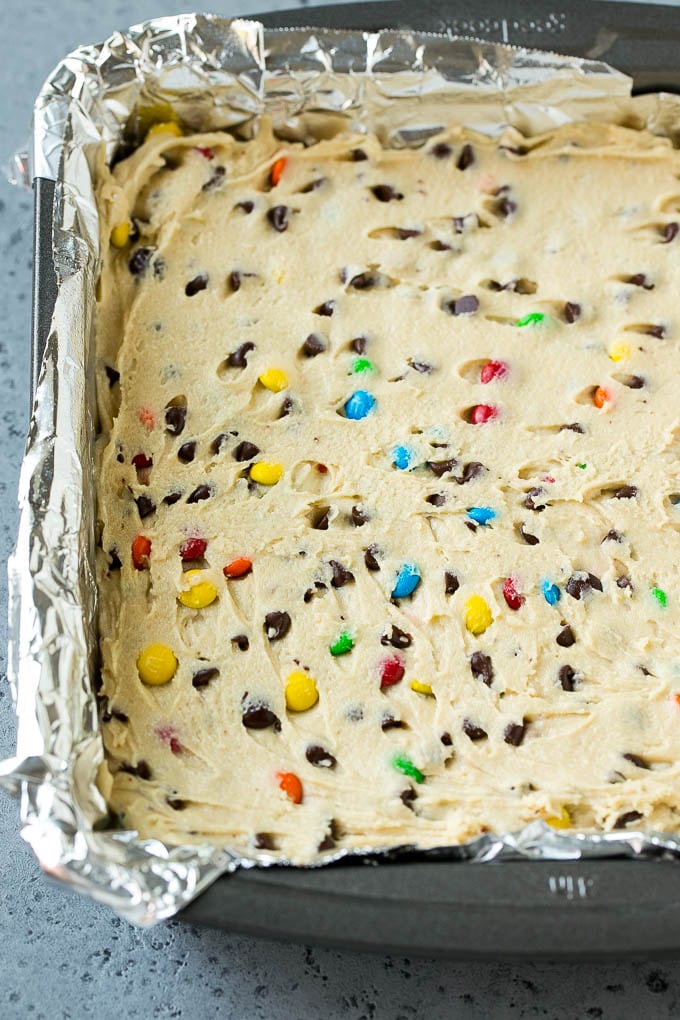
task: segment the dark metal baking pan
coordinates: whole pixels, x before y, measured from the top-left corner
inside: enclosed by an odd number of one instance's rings
[[[363,949],[464,958],[585,958],[680,954],[680,863],[666,860],[599,859],[569,862],[517,861],[485,864],[417,859],[377,864],[351,860],[321,869],[274,868],[243,871],[218,881],[181,913],[184,920],[256,935]],[[680,10],[668,6],[565,0],[551,5],[535,0],[510,7],[501,0],[483,0],[470,7],[457,0],[409,0],[299,10],[262,15],[261,20],[270,27],[319,26],[373,30],[388,26],[466,35],[605,60],[633,77],[636,91],[680,90]],[[54,183],[38,177],[35,181],[35,246],[32,386],[38,378],[57,290],[51,254]]]

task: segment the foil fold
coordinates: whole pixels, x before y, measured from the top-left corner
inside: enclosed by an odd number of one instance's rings
[[[172,847],[107,827],[107,809],[94,780],[103,758],[94,687],[97,670],[94,469],[96,418],[93,376],[93,315],[99,258],[98,219],[93,186],[94,157],[102,144],[109,160],[133,145],[141,109],[171,110],[189,130],[254,131],[259,116],[267,112],[281,136],[312,142],[342,130],[375,131],[386,146],[414,146],[454,121],[493,135],[511,126],[530,136],[571,120],[600,120],[642,127],[680,142],[680,97],[660,94],[631,98],[631,80],[603,63],[469,39],[391,30],[373,33],[319,29],[266,29],[258,22],[194,14],[152,20],[70,53],[51,73],[35,102],[32,154],[18,154],[11,169],[14,180],[48,179],[55,185],[52,255],[58,282],[58,295],[36,389],[19,492],[21,514],[17,545],[9,563],[9,677],[18,720],[17,756],[0,764],[0,785],[21,800],[22,832],[46,873],[108,905],[133,923],[146,926],[173,915],[219,876],[242,867],[283,863],[264,853],[249,858],[214,846]],[[618,855],[678,855],[680,840],[663,834],[609,833],[597,836],[562,834],[536,821],[519,833],[483,836],[464,846],[420,852],[411,847],[327,853],[320,866],[348,855],[371,860],[418,857],[484,861],[519,857],[561,860]]]

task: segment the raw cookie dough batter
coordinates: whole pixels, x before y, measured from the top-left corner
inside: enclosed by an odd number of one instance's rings
[[[104,258],[99,288],[97,367],[101,427],[99,484],[102,701],[107,764],[101,787],[124,825],[171,843],[210,841],[247,851],[270,849],[303,864],[334,847],[453,844],[541,819],[561,829],[678,831],[680,816],[680,460],[679,276],[680,158],[665,139],[613,126],[568,126],[540,138],[487,138],[454,128],[415,151],[383,150],[374,137],[338,137],[307,149],[275,140],[265,124],[255,141],[241,142],[224,133],[181,138],[161,129],[112,171],[99,168]]]

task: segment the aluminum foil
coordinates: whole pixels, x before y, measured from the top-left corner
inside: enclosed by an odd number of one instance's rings
[[[92,680],[96,669],[96,593],[94,579],[94,441],[96,426],[92,363],[93,308],[98,261],[98,222],[92,179],[95,154],[102,143],[110,157],[132,142],[143,111],[171,106],[188,129],[253,131],[262,112],[270,114],[281,136],[313,140],[345,129],[375,131],[386,146],[418,145],[453,120],[493,135],[511,125],[530,135],[571,120],[594,119],[644,127],[673,138],[680,130],[680,96],[630,97],[630,79],[602,63],[460,38],[386,30],[375,34],[317,29],[266,30],[258,22],[189,15],[150,21],[70,54],[53,71],[36,100],[32,155],[14,160],[14,171],[28,182],[37,176],[56,181],[52,246],[59,292],[36,391],[20,485],[21,520],[16,548],[9,565],[10,613],[9,675],[18,718],[17,755],[0,765],[0,785],[21,798],[22,833],[47,873],[103,902],[131,921],[146,926],[172,915],[218,877],[237,868],[275,863],[266,853],[249,859],[216,847],[171,847],[106,827],[107,809],[94,781],[103,753]],[[431,851],[419,856],[488,860],[511,857],[566,859],[617,854],[679,854],[680,840],[659,834],[563,835],[536,821],[519,833],[484,836],[465,846]],[[387,856],[412,856],[413,848],[394,848]],[[367,848],[362,855],[379,859],[387,854]],[[325,865],[346,854],[335,852],[322,859]]]

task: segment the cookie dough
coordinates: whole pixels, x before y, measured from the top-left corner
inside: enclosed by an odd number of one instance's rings
[[[106,760],[101,786],[123,825],[172,844],[211,842],[249,853],[264,849],[303,864],[334,848],[455,845],[488,831],[513,831],[538,818],[567,831],[680,828],[680,400],[678,276],[680,265],[680,158],[665,139],[610,125],[569,125],[540,137],[485,137],[454,127],[416,151],[383,149],[375,137],[336,137],[307,148],[277,140],[265,123],[253,141],[220,133],[185,138],[173,124],[159,126],[132,156],[98,173],[103,255],[97,314],[97,380],[101,430],[98,481],[101,701]]]

